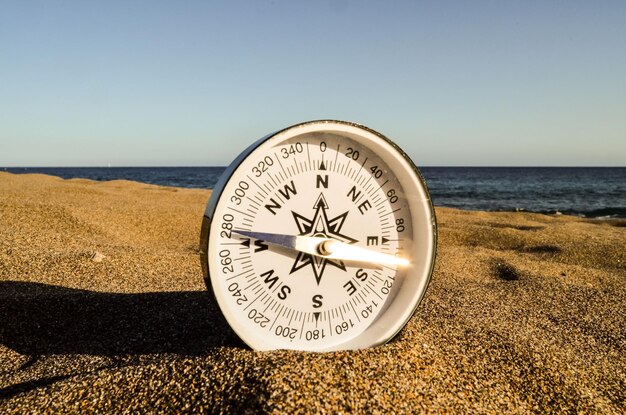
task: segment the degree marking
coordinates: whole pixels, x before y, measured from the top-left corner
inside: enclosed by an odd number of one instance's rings
[[[384,203],[388,201],[386,199],[382,199],[379,203],[375,204],[376,209],[377,208]],[[376,197],[378,196],[377,194]]]
[[[382,297],[374,290],[372,290],[377,297],[382,301],[384,301]]]
[[[260,206],[260,204],[249,196],[245,196],[245,198],[249,200],[254,206],[249,206],[252,208],[258,209]]]
[[[367,156],[361,165],[360,169],[358,171],[355,176],[358,177],[358,176],[364,167],[364,166],[368,159],[368,158]]]
[[[334,162],[334,166],[338,165],[337,164],[337,159],[339,154],[340,144],[338,144],[337,147],[336,156]]]
[[[283,284],[281,281],[272,291],[272,293],[277,292],[275,291],[283,285]]]
[[[384,215],[385,216],[392,214],[402,209],[403,208],[398,208],[394,210],[389,212]]]
[[[254,216],[248,213],[243,212],[230,206],[228,206],[228,210],[229,209],[236,212],[248,217],[253,218],[254,218]]]
[[[274,155],[276,159],[281,167],[282,171],[287,175],[289,174],[285,171],[284,165],[283,167],[281,160],[280,162],[280,159],[277,154],[278,153],[274,153]],[[287,178],[291,177],[292,176],[288,176]]]
[[[252,263],[251,264],[251,261],[245,264],[245,265],[241,267],[241,274],[246,274],[244,275],[243,275],[247,282],[250,282],[253,278],[254,274],[253,270],[254,271]],[[234,277],[230,277],[226,279],[228,280],[233,278]]]
[[[360,322],[360,319],[357,312],[356,311],[354,307],[354,304],[353,306],[351,302],[352,309],[354,313],[357,318],[357,321]]]
[[[382,189],[389,181],[387,178],[384,183],[380,185],[378,189]]]
[[[362,292],[358,294],[359,297],[364,304],[365,302],[365,301],[363,297],[363,293]]]
[[[245,278],[247,281],[249,283],[254,280],[255,275],[253,271],[255,270],[250,270],[250,274],[245,276]]]
[[[258,295],[260,296],[263,292],[264,288],[261,284],[260,282],[259,282],[257,287],[252,291],[254,291],[254,295]],[[267,295],[266,293],[265,295]]]
[[[333,334],[333,333],[331,320],[330,315],[328,320],[329,326],[329,331],[332,338]]]
[[[300,332],[300,336],[299,338],[301,341],[302,337],[304,330],[305,319],[303,319],[301,328]]]
[[[368,284],[366,286],[367,294],[375,293],[374,290],[374,286],[376,285],[372,282],[374,281],[369,280]]]
[[[375,177],[372,175],[370,175],[368,180],[367,181],[364,185],[365,186],[369,185],[367,184]]]
[[[232,279],[236,278],[243,275],[248,272],[252,272],[250,271],[246,271],[242,272],[236,275],[231,276],[227,278],[226,277],[226,281],[228,281]]]
[[[311,168],[311,161],[309,148],[309,144],[310,143],[306,142],[307,154],[307,156],[309,164],[309,171]]]
[[[370,281],[370,284],[368,286],[368,292],[374,294],[380,298],[380,297],[376,291],[375,290],[375,285],[373,281]]]
[[[264,304],[266,304],[268,299],[269,299],[269,294],[265,293],[263,293],[263,297],[261,298],[261,302]]]
[[[267,194],[263,188],[252,178],[248,175],[245,176],[251,181],[262,191],[264,196],[268,195]]]
[[[245,307],[244,310],[245,311],[253,304],[257,301],[260,296],[257,296],[254,300]]]
[[[286,202],[284,201],[278,191],[275,195],[279,200],[281,203],[282,204],[284,205]]]
[[[377,194],[376,193],[373,197],[371,196],[374,203],[374,206],[377,207],[380,200],[380,196]]]
[[[274,184],[274,188],[278,186],[278,185],[274,177],[268,172],[267,174],[269,178],[272,182]]]
[[[252,289],[253,290],[256,286],[260,284],[261,283],[256,280],[253,280],[249,285],[244,288],[244,290]]]
[[[280,315],[280,311],[279,313],[276,313],[276,316],[272,324],[269,329],[270,333],[272,329],[277,320]]]
[[[392,271],[397,272],[397,268],[393,268],[386,265],[382,265],[382,267]]]

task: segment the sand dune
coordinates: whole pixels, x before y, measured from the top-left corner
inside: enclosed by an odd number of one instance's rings
[[[319,354],[282,351],[259,353],[247,349],[230,330],[203,284],[198,255],[200,222],[210,191],[169,188],[125,181],[97,182],[82,179],[64,180],[52,176],[0,174],[0,413],[149,412],[209,412],[402,413],[544,413],[548,412],[619,413],[626,412],[626,221],[590,221],[572,217],[513,213],[466,212],[438,207],[439,251],[435,272],[424,301],[400,336],[387,346],[362,351]]]

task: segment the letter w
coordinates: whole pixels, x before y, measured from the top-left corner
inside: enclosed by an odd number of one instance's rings
[[[278,190],[281,195],[287,200],[291,200],[290,199],[291,194],[296,195],[297,193],[293,180],[289,182],[291,183],[284,186],[284,190],[280,189]]]

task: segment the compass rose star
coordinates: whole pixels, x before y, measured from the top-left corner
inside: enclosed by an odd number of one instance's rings
[[[333,219],[329,219],[327,214],[328,204],[322,192],[314,204],[315,213],[313,219],[309,219],[297,213],[292,211],[296,224],[301,235],[308,236],[331,238],[342,242],[351,244],[358,241],[345,235],[341,234],[341,230],[348,214],[348,210]],[[344,271],[346,271],[343,261],[334,259],[330,259],[302,252],[299,252],[291,269],[290,274],[291,274],[311,264],[317,284],[320,284],[322,276],[327,265],[332,265]]]

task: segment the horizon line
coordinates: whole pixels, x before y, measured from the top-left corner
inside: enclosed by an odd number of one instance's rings
[[[46,166],[0,166],[1,170],[14,169],[29,169],[52,168],[140,168],[227,168],[229,164],[223,165],[118,165],[99,165],[87,166],[83,165],[67,166],[54,165]],[[626,165],[416,165],[417,168],[504,168],[626,168]]]

